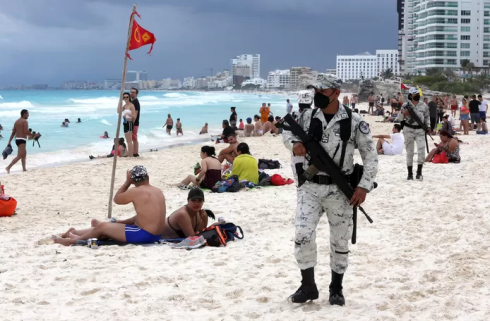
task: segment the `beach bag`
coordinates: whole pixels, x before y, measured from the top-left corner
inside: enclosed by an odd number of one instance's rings
[[[214,225],[206,228],[205,228],[196,234],[196,236],[203,236],[203,237],[206,241],[206,246],[210,246],[217,247],[222,246],[220,245],[226,246],[227,241],[228,237],[226,232],[222,230],[220,226],[218,225]]]
[[[233,223],[224,223],[224,224],[217,225],[221,228],[220,229],[226,233],[227,237],[227,238],[226,242],[233,241],[236,239],[242,239],[244,238],[244,234],[242,228],[239,226],[237,226]]]
[[[281,176],[279,174],[275,174],[270,177],[270,181],[272,185],[278,186],[282,186],[288,184],[288,185],[294,183],[294,181],[290,179],[285,179]]]
[[[16,213],[15,212],[17,206],[17,202],[14,198],[9,196],[5,194],[4,187],[5,186],[0,184],[0,217],[9,217]]]
[[[240,189],[240,185],[239,180],[237,175],[233,175],[227,179],[224,185],[225,186],[227,186],[226,192],[238,192]]]
[[[263,159],[259,159],[258,164],[259,169],[277,169],[281,168],[281,165],[279,161],[277,160]]]
[[[444,164],[449,162],[448,158],[444,150],[440,153],[435,155],[432,161],[432,162],[436,164],[437,163]]]

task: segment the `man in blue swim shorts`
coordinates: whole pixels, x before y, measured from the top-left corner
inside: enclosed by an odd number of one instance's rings
[[[153,243],[159,240],[165,226],[166,212],[166,208],[165,197],[160,189],[150,185],[147,171],[144,166],[139,165],[127,171],[126,181],[119,189],[114,197],[114,202],[119,205],[133,204],[136,214],[134,217],[124,220],[118,220],[112,223],[92,220],[92,227],[87,229],[79,230],[71,228],[59,237],[54,237],[54,242],[68,246],[73,244],[79,240],[87,240],[91,238],[104,239],[109,239],[120,242],[135,243]],[[134,184],[134,188],[129,187]]]

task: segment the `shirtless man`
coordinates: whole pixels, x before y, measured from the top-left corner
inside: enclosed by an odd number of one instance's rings
[[[400,91],[398,94],[398,110],[400,110],[404,103],[404,98],[402,94],[401,93]]]
[[[238,142],[235,134],[230,134],[227,139],[229,144],[230,145],[226,148],[220,151],[219,155],[218,156],[218,160],[222,163],[226,159],[229,163],[233,163],[234,159],[238,156],[237,151]]]
[[[357,95],[353,94],[352,95],[350,99],[351,109],[355,109],[355,107],[357,103]]]
[[[181,238],[185,238],[196,235],[196,233],[207,227],[208,223],[208,214],[202,209],[204,202],[204,194],[200,188],[195,188],[190,190],[188,194],[187,205],[181,207],[171,214],[167,219],[167,224],[165,224],[161,237],[164,239]]]
[[[179,134],[179,132],[182,136],[183,134],[182,127],[182,123],[180,122],[180,118],[177,119],[176,127],[177,133],[177,137]]]
[[[255,123],[254,132],[254,136],[262,136],[264,132],[263,131],[263,126],[260,117],[257,115],[255,115],[254,118]]]
[[[166,122],[164,126],[161,127],[165,127],[166,125],[166,130],[167,134],[171,135],[171,131],[173,127],[173,119],[171,118],[171,114],[168,114],[168,117]]]
[[[104,222],[100,222],[96,220],[92,220],[91,228],[80,230],[70,229],[59,237],[53,237],[54,242],[67,246],[74,244],[79,240],[87,240],[91,238],[104,239],[111,239],[118,242],[137,243],[153,243],[159,241],[161,234],[164,230],[166,214],[166,205],[165,198],[161,190],[149,184],[149,177],[146,168],[140,165],[136,165],[133,169],[127,171],[126,180],[114,197],[114,202],[119,205],[133,204],[136,214],[134,217],[124,220],[118,220],[114,223]],[[129,189],[132,184],[135,184],[134,188]]]
[[[372,115],[372,114],[374,111],[374,97],[373,92],[371,92],[368,98],[368,105],[369,103],[368,111],[368,115]]]
[[[263,128],[263,133],[265,134],[269,132],[272,134],[274,133],[273,130],[274,125],[273,127],[274,118],[273,116],[269,116],[267,121],[264,123]]]
[[[18,148],[17,156],[12,161],[6,168],[7,174],[10,174],[10,170],[20,159],[22,162],[23,171],[26,172],[26,154],[27,156],[26,146],[27,138],[34,139],[41,136],[38,134],[32,134],[29,130],[29,128],[27,120],[29,116],[28,110],[24,109],[21,112],[21,117],[14,123],[14,127],[7,146],[11,146],[11,142],[15,135],[15,142]]]
[[[208,123],[205,123],[205,124],[202,128],[199,134],[201,135],[204,134],[208,134]]]

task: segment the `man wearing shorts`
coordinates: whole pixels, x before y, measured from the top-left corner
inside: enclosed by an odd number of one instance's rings
[[[11,146],[11,142],[15,135],[15,142],[18,148],[18,154],[6,168],[7,174],[10,174],[10,170],[20,159],[22,162],[23,171],[26,172],[26,157],[27,153],[26,148],[27,136],[34,140],[36,137],[40,137],[40,134],[32,134],[29,130],[29,126],[27,120],[29,116],[28,110],[24,109],[21,112],[21,117],[14,123],[14,127],[7,146]]]
[[[368,98],[369,106],[368,111],[368,115],[371,115],[374,111],[374,97],[372,92],[371,92]]]
[[[235,134],[233,133],[227,137],[227,140],[229,144],[229,146],[219,152],[218,157],[217,157],[221,164],[224,160],[225,160],[229,162],[229,163],[233,163],[234,159],[238,156],[237,151],[238,142]]]
[[[117,220],[113,223],[105,222],[100,222],[93,220],[90,228],[81,230],[71,228],[59,237],[53,237],[54,242],[67,246],[74,244],[80,240],[87,240],[91,238],[104,239],[110,239],[118,242],[143,244],[158,242],[165,226],[166,212],[166,205],[165,198],[161,190],[149,184],[149,178],[146,167],[138,165],[126,172],[126,181],[119,189],[114,197],[114,202],[119,205],[133,204],[136,214],[131,218],[124,220]],[[129,187],[134,184],[134,188]]]
[[[171,118],[171,114],[168,114],[168,116],[167,120],[165,124],[166,126],[166,130],[167,134],[171,135],[171,131],[173,127],[173,119]]]
[[[391,135],[373,135],[373,138],[378,138],[377,145],[376,149],[377,149],[378,154],[391,155],[401,155],[403,151],[404,141],[404,136],[400,133],[402,128],[400,124],[394,124]],[[389,139],[393,139],[391,144],[384,139]]]
[[[488,111],[488,101],[487,101],[483,99],[481,93],[479,96],[478,94],[478,99],[480,102],[479,111],[481,123],[486,122],[486,114]]]
[[[132,134],[133,150],[134,157],[139,157],[139,143],[137,137],[139,127],[140,113],[140,104],[138,99],[137,98],[139,91],[137,88],[131,88],[130,93],[131,97],[131,101],[135,108],[137,114],[136,119],[134,122],[133,130]]]
[[[469,103],[470,117],[472,126],[475,126],[475,123],[478,127],[478,130],[482,129],[481,128],[480,117],[479,108],[481,104],[482,103],[478,100],[476,95],[472,95],[472,99]]]

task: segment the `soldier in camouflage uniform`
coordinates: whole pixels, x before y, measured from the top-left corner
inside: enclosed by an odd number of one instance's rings
[[[311,82],[309,87],[315,89],[314,104],[319,108],[314,117],[315,122],[321,121],[320,144],[346,175],[351,174],[354,169],[354,161],[353,156],[356,144],[360,153],[365,167],[362,178],[350,201],[329,178],[326,172],[318,172],[311,181],[306,181],[298,190],[298,200],[295,227],[295,256],[302,274],[302,286],[290,297],[294,303],[303,303],[309,300],[317,299],[319,295],[314,278],[314,267],[317,263],[316,227],[322,215],[326,213],[330,227],[330,264],[332,275],[329,300],[330,304],[344,305],[345,301],[342,291],[342,280],[348,265],[348,243],[352,234],[353,224],[352,220],[353,212],[352,206],[358,206],[364,202],[367,192],[372,190],[378,166],[378,158],[375,145],[372,139],[369,127],[357,113],[352,113],[351,120],[351,135],[346,147],[344,162],[340,164],[342,142],[340,136],[340,121],[349,117],[344,107],[338,100],[342,81],[333,75],[319,74],[317,78]],[[305,148],[298,137],[285,130],[283,136],[285,146],[297,156],[304,156],[306,152]],[[298,123],[305,131],[309,131],[313,109],[305,111],[299,118]],[[306,160],[302,166],[306,170],[309,164]]]
[[[425,159],[425,152],[426,144],[425,135],[427,134],[422,128],[410,115],[407,108],[412,108],[413,110],[427,127],[430,132],[430,114],[428,106],[422,101],[420,101],[420,95],[419,90],[415,87],[411,87],[409,90],[408,100],[402,107],[395,121],[400,121],[402,125],[405,141],[405,145],[407,156],[406,160],[407,164],[408,174],[407,180],[413,180],[413,167],[414,145],[415,141],[417,145],[418,165],[416,179],[422,181],[423,179],[422,170]]]
[[[292,114],[293,118],[297,121],[301,114],[305,112],[306,110],[310,109],[313,102],[314,92],[310,90],[299,91],[298,97],[298,101],[299,111],[294,111]],[[299,187],[299,180],[302,179],[301,175],[303,171],[303,164],[305,159],[304,156],[296,156],[292,153],[291,160],[291,165],[293,172],[295,178],[296,186]],[[299,171],[300,175],[297,175]]]

